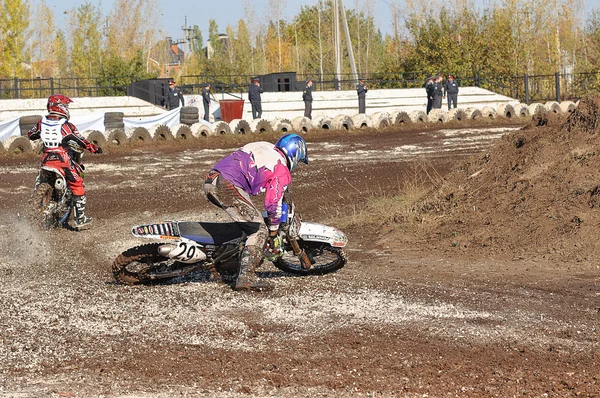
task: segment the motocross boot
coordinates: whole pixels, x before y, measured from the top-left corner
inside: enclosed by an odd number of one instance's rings
[[[74,195],[72,199],[75,215],[74,213],[75,223],[75,227],[79,229],[80,228],[89,224],[92,222],[92,217],[87,216],[85,215],[86,199],[85,195],[79,196]]]
[[[256,269],[260,262],[261,258],[261,250],[256,246],[248,246],[243,249],[240,264],[238,275],[235,283],[234,290],[239,291],[268,291],[273,290],[274,286],[266,281],[260,279],[256,274]]]

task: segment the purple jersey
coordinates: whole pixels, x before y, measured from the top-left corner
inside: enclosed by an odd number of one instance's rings
[[[282,201],[284,193],[291,181],[291,177],[285,156],[270,142],[255,142],[246,145],[219,161],[213,168],[221,173],[222,177],[244,190],[251,195],[257,195],[265,191],[265,199],[264,206],[270,220],[270,229],[277,229],[280,222]]]

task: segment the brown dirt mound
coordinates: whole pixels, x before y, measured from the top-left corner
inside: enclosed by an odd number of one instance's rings
[[[441,248],[463,252],[484,250],[491,255],[534,256],[554,257],[578,261],[598,258],[600,251],[598,232],[600,225],[600,134],[599,99],[590,98],[582,100],[577,110],[568,116],[552,114],[536,115],[529,124],[519,131],[506,135],[485,153],[469,159],[452,171],[436,189],[434,193],[420,202],[420,218],[425,240]]]

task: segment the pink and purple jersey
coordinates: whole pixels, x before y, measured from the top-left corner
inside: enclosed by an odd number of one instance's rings
[[[226,179],[235,185],[243,189],[249,194],[254,196],[264,192],[265,196],[264,207],[269,217],[271,229],[277,227],[280,222],[282,201],[284,193],[291,181],[291,177],[286,158],[271,142],[255,142],[246,145],[219,161],[214,167]]]

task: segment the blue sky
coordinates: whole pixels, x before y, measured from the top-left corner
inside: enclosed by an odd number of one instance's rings
[[[183,38],[183,33],[181,29],[185,22],[185,16],[189,26],[196,24],[200,27],[205,41],[208,36],[208,20],[214,19],[223,33],[228,24],[235,25],[239,19],[244,18],[243,0],[157,0],[163,19],[163,27],[167,36],[177,39]],[[113,7],[113,0],[92,1],[74,0],[70,1],[58,0],[46,0],[47,5],[54,11],[58,22],[62,21],[64,12],[88,2],[100,6],[106,16]],[[389,9],[390,0],[372,0],[374,6],[373,13],[376,23],[385,35],[391,30],[391,21]],[[286,0],[286,7],[282,14],[284,20],[291,20],[293,16],[297,14],[303,5],[316,5],[318,0],[308,0],[302,1]],[[267,22],[268,0],[251,0],[255,7],[255,13],[258,20]],[[343,5],[347,8],[355,8],[357,0],[345,0]],[[40,0],[31,0],[32,11]],[[359,7],[364,8],[365,0],[358,0]]]
[[[244,18],[244,1],[238,0],[157,0],[159,8],[163,18],[163,28],[166,36],[170,36],[175,40],[183,38],[183,33],[181,29],[185,23],[187,17],[187,26],[198,25],[202,32],[203,38],[206,42],[208,35],[208,21],[213,18],[217,23],[222,33],[228,24],[235,25],[239,19]],[[70,1],[58,0],[45,0],[49,7],[54,11],[58,22],[62,22],[64,12],[88,2],[100,6],[106,16],[112,8],[113,0],[94,1],[90,0],[74,0]],[[392,27],[390,4],[395,0],[371,0],[373,7],[372,11],[376,24],[383,34],[391,33]],[[283,19],[290,21],[303,5],[315,5],[318,0],[285,0],[286,7],[282,14]],[[255,7],[255,13],[258,20],[265,24],[268,19],[269,0],[250,0]],[[357,7],[364,12],[366,0],[344,0],[344,6],[349,9]],[[583,0],[587,12],[598,6],[591,6],[598,0]],[[494,0],[476,0],[476,4],[492,4]],[[40,0],[30,0],[33,8]],[[402,8],[404,0],[397,1]]]

